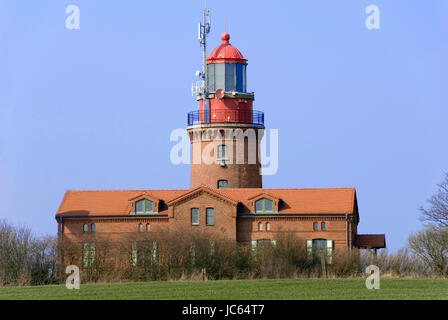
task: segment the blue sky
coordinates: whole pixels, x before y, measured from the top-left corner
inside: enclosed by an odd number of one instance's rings
[[[209,0],[208,6],[212,12],[212,29],[209,39],[210,49],[219,44],[225,17],[232,42],[248,60],[248,87],[255,92],[255,109],[265,111],[265,127],[279,129],[279,169],[276,175],[264,177],[264,187],[333,187],[356,186],[361,218],[359,233],[386,233],[389,248],[395,250],[405,245],[409,233],[421,229],[418,207],[433,193],[448,167],[447,119],[448,31],[448,0],[400,1],[225,1]],[[203,1],[86,1],[23,1],[1,0],[0,5],[0,217],[16,224],[27,224],[38,234],[56,234],[54,215],[66,189],[187,188],[189,184],[189,167],[185,165],[174,166],[170,161],[170,134],[173,129],[186,127],[186,113],[198,107],[190,91],[195,71],[201,67],[201,53],[196,34],[203,7]],[[80,7],[80,30],[67,30],[65,9],[70,3]],[[380,8],[380,30],[367,30],[365,9],[371,3]]]

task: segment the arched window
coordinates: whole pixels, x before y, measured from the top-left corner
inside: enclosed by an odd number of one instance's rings
[[[83,227],[83,232],[88,232],[88,224],[84,224]]]
[[[149,214],[153,213],[153,202],[149,200],[145,199],[143,199],[136,202],[136,214]]]
[[[313,230],[316,231],[318,230],[318,222],[313,222]]]
[[[218,183],[217,188],[220,189],[227,188],[228,184],[228,181],[226,180],[218,180]]]
[[[258,224],[258,231],[262,231],[263,229],[263,224],[264,223],[260,222]]]
[[[270,231],[270,223],[268,222],[266,222],[266,231]]]
[[[91,225],[91,232],[95,232],[95,225],[93,222]]]
[[[148,222],[146,225],[146,231],[149,232],[150,230],[150,225]]]
[[[143,231],[143,225],[140,223],[138,226],[138,231],[141,232]]]
[[[321,229],[322,231],[326,230],[326,223],[325,222],[321,222]]]
[[[217,160],[227,160],[227,146],[225,145],[218,145],[217,154]]]
[[[264,198],[257,200],[255,203],[255,212],[258,213],[272,213],[273,211],[273,201],[265,198]]]

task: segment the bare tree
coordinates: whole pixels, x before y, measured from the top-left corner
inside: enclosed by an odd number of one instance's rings
[[[448,226],[448,173],[445,173],[444,181],[438,184],[439,189],[438,189],[437,193],[427,200],[429,204],[429,208],[420,207],[421,215],[421,220],[424,221],[435,224],[437,226]]]
[[[12,226],[3,220],[0,224],[0,285],[17,285],[36,284],[34,285],[56,283],[57,242],[55,237],[44,237],[40,239],[33,237],[30,229],[25,227],[16,227]]]
[[[429,226],[423,230],[411,235],[408,240],[410,249],[420,257],[424,261],[427,266],[431,268],[436,275],[447,275],[448,270],[448,227],[441,227]]]
[[[29,268],[29,256],[31,249],[31,230],[24,227],[14,227],[10,225],[5,221],[1,221],[0,224],[0,285],[11,284],[25,284],[29,282],[30,276],[28,272]]]
[[[57,282],[57,238],[54,236],[45,236],[40,239],[36,239],[32,241],[29,260],[30,262],[31,284],[36,285],[51,284]]]

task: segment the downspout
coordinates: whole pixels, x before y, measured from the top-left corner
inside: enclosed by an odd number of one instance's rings
[[[346,241],[347,251],[349,248],[349,228],[348,215],[346,212],[345,216],[346,220]]]
[[[63,271],[62,273],[63,265],[63,259],[64,255],[63,250],[63,246],[64,238],[63,240],[64,234],[64,227],[63,222],[63,218],[61,215],[60,220],[61,224],[60,228],[60,241],[59,246],[60,244],[60,250],[58,250],[60,255],[60,265],[59,269],[60,277],[61,283],[63,279]]]

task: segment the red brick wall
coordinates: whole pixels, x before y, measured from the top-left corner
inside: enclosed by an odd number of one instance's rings
[[[236,205],[233,204],[205,192],[195,197],[174,205],[173,212],[174,217],[169,220],[170,231],[182,230],[182,232],[192,232],[195,234],[207,234],[213,239],[219,239],[236,240]],[[199,225],[192,225],[191,223],[190,208],[199,208]],[[206,208],[214,208],[214,225],[206,225]]]
[[[247,139],[244,140],[244,156],[237,147],[237,143],[234,141],[232,150],[228,149],[233,163],[227,163],[224,168],[217,161],[211,164],[204,163],[203,158],[195,160],[194,150],[200,150],[200,155],[211,146],[208,145],[215,143],[213,149],[216,150],[216,143],[209,141],[203,141],[198,133],[205,132],[209,129],[188,129],[191,142],[190,188],[194,188],[202,184],[207,185],[213,188],[217,188],[217,181],[223,179],[228,181],[228,188],[262,188],[262,177],[260,173],[261,166],[259,160],[256,156],[259,146],[257,140],[255,144],[255,150],[251,151],[255,156],[256,163],[249,163],[248,152],[249,154],[249,144]],[[213,127],[212,130],[221,132],[222,144],[226,144],[225,137],[226,129],[231,129],[235,126],[226,127],[224,124],[220,127]],[[256,138],[259,134],[256,128],[241,126],[241,130],[251,129],[255,130]],[[243,163],[237,165],[237,152],[243,161]],[[216,157],[216,154],[210,152],[210,155]],[[200,159],[200,163],[194,163],[199,161]]]
[[[237,230],[238,235],[237,240],[241,242],[247,242],[252,240],[265,239],[276,239],[277,235],[291,233],[296,239],[304,241],[315,239],[322,239],[333,240],[335,250],[346,249],[347,245],[346,236],[346,225],[345,216],[337,217],[332,216],[298,217],[276,217],[271,215],[269,216],[260,216],[238,217]],[[318,222],[318,230],[314,232],[313,227],[313,222]],[[321,222],[326,222],[326,231],[321,230]],[[258,224],[260,221],[263,226],[263,230],[258,232]],[[270,230],[266,231],[266,222],[270,223]]]

